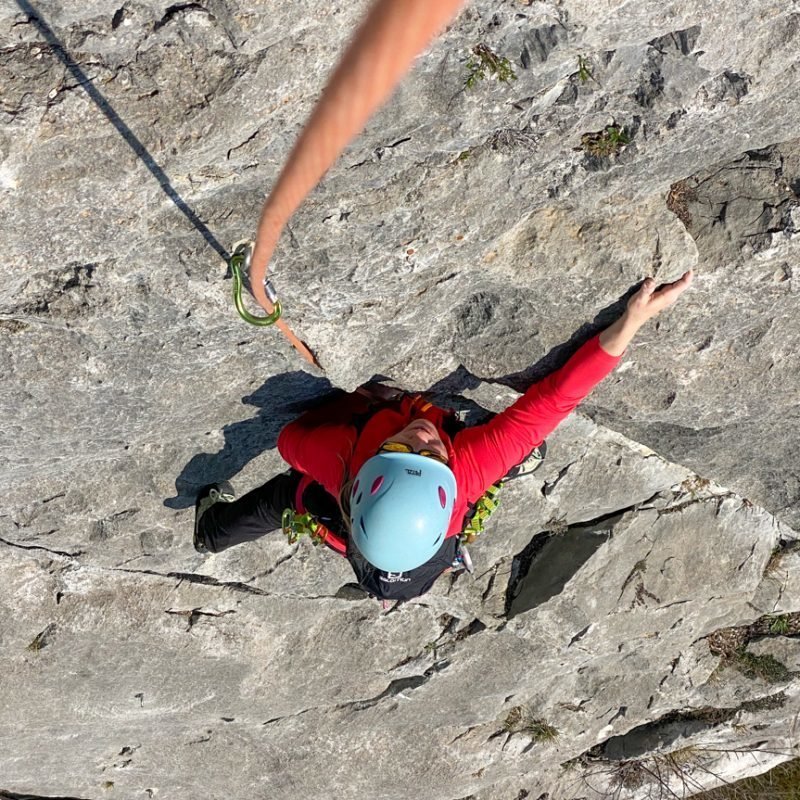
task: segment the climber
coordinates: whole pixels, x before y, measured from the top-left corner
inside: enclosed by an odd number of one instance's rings
[[[534,470],[544,456],[544,439],[616,365],[640,326],[669,306],[687,289],[693,278],[691,270],[675,282],[658,288],[653,278],[646,279],[614,323],[581,346],[565,365],[526,391],[516,402],[485,424],[459,430],[452,414],[410,395],[378,398],[375,390],[391,391],[387,387],[375,386],[363,393],[344,393],[285,426],[278,437],[278,449],[291,468],[236,501],[229,483],[204,486],[197,497],[194,542],[198,552],[218,552],[283,527],[290,536],[300,520],[320,540],[349,559],[362,589],[383,600],[406,600],[428,591],[438,577],[465,556],[459,543],[474,507],[498,481]]]

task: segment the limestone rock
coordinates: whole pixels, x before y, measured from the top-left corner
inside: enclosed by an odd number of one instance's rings
[[[0,10],[0,232],[4,247],[0,296],[0,403],[5,421],[0,463],[2,737],[0,794],[73,797],[197,797],[574,798],[623,788],[630,797],[646,797],[660,768],[676,792],[759,771],[795,754],[791,722],[799,712],[791,639],[769,627],[799,610],[800,440],[797,393],[800,154],[795,110],[800,104],[797,9],[779,0],[708,2],[471,2],[297,212],[274,257],[274,279],[291,324],[316,351],[327,374],[310,374],[276,331],[248,328],[233,312],[224,262],[233,242],[252,234],[262,202],[366,3],[84,2],[10,0]],[[191,507],[198,486],[230,477],[242,493],[284,467],[274,447],[280,427],[335,386],[351,389],[377,372],[464,409],[474,422],[559,364],[581,341],[616,317],[628,292],[646,273],[668,282],[692,266],[698,273],[692,293],[642,333],[617,371],[551,439],[548,460],[535,475],[508,485],[489,534],[473,548],[476,578],[443,579],[427,597],[389,612],[347,591],[349,568],[329,552],[271,537],[205,560],[190,547]],[[469,56],[478,43],[509,59],[517,80],[467,83]],[[768,654],[789,673],[755,669]]]

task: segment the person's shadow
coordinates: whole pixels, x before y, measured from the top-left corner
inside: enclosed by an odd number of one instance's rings
[[[306,411],[323,405],[344,390],[334,388],[328,380],[299,370],[271,377],[254,393],[243,398],[241,402],[261,409],[255,417],[224,426],[224,447],[216,453],[200,453],[192,457],[176,479],[176,495],[163,501],[165,506],[176,509],[193,506],[198,489],[205,485],[230,479],[249,462],[263,452],[276,446],[278,435],[282,427]],[[638,288],[638,283],[616,301],[600,311],[591,322],[585,323],[565,342],[555,347],[538,361],[523,371],[496,378],[478,377],[462,366],[421,393],[434,404],[457,411],[465,424],[469,426],[486,422],[493,414],[462,394],[466,390],[475,388],[484,382],[504,385],[521,392],[564,364],[579,347],[620,316],[629,298]],[[377,374],[371,380],[380,383],[389,379]]]
[[[521,371],[498,377],[476,376],[462,365],[423,393],[433,402],[441,401],[450,407],[465,412],[467,425],[479,424],[492,415],[472,401],[460,396],[464,390],[473,389],[482,383],[503,385],[521,393],[564,365],[581,346],[621,316],[630,298],[641,286],[641,282],[632,286],[620,297],[598,312],[592,321],[584,323],[567,341],[555,346],[534,364]]]
[[[229,424],[223,428],[224,446],[216,453],[198,453],[189,460],[175,481],[176,495],[163,501],[166,507],[177,509],[193,506],[198,489],[205,485],[230,479],[248,463],[262,453],[275,447],[282,427],[305,411],[325,402],[340,390],[334,389],[328,380],[298,370],[271,377],[255,392],[242,398],[242,404],[255,406],[260,409],[255,417]]]

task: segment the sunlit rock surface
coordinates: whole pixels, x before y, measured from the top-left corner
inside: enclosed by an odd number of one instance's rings
[[[260,205],[364,7],[364,3],[69,3],[10,0],[0,10],[0,233],[4,246],[0,315],[2,437],[0,518],[2,682],[0,794],[60,797],[420,797],[495,800],[657,796],[654,774],[679,795],[765,769],[795,753],[798,655],[800,483],[798,250],[800,171],[798,46],[800,10],[784,2],[471,2],[303,205],[282,240],[272,266],[288,320],[316,352],[326,372],[312,375],[276,331],[250,328],[234,314],[224,260],[234,241],[252,235]],[[192,503],[199,485],[229,477],[242,493],[284,467],[273,447],[280,427],[333,385],[351,389],[377,372],[474,414],[503,407],[620,311],[625,294],[646,274],[670,281],[692,266],[698,278],[679,305],[642,331],[620,367],[552,438],[547,461],[536,475],[509,485],[486,537],[472,548],[476,572],[392,612],[342,589],[352,577],[343,559],[275,536],[204,560],[191,547]],[[467,82],[471,49],[481,43],[509,61],[517,80]]]

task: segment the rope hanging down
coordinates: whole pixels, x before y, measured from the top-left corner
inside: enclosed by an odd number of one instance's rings
[[[262,210],[249,265],[249,281],[255,299],[270,316],[276,315],[276,303],[268,297],[266,277],[267,267],[282,231],[291,216],[337,158],[350,140],[361,131],[369,118],[388,98],[415,58],[454,16],[466,0],[377,0],[370,9],[331,77],[318,103],[290,154]],[[274,321],[305,359],[318,365],[311,351],[290,330],[278,313]]]

